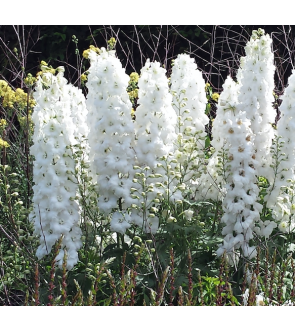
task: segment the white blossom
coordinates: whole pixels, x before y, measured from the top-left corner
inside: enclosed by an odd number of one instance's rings
[[[75,198],[78,188],[72,175],[75,171],[75,162],[73,158],[71,147],[79,142],[79,134],[76,130],[75,117],[86,113],[85,97],[67,82],[61,69],[57,76],[47,73],[42,74],[37,81],[34,96],[36,103],[32,119],[35,126],[32,145],[30,152],[35,158],[33,172],[34,190],[33,201],[33,210],[30,215],[30,219],[34,222],[35,234],[40,235],[40,245],[36,254],[39,259],[49,254],[56,241],[63,235],[60,252],[57,258],[58,266],[62,266],[64,251],[67,250],[67,268],[71,269],[78,261],[78,251],[82,245],[81,237],[82,233],[79,226],[80,218],[80,208]],[[86,124],[83,129],[87,132]],[[83,120],[80,127],[82,131]]]
[[[134,183],[135,188],[138,190],[137,195],[137,204],[140,208],[134,210],[131,216],[134,223],[139,226],[145,231],[154,233],[158,230],[159,221],[158,217],[152,213],[150,215],[149,210],[156,201],[165,198],[171,201],[182,199],[181,191],[177,187],[178,182],[175,176],[175,164],[172,163],[174,150],[176,115],[172,105],[172,98],[168,88],[168,80],[165,74],[166,70],[160,66],[160,63],[147,61],[142,69],[138,84],[139,89],[138,96],[138,106],[136,110],[136,117],[135,126],[136,140],[134,146],[137,158],[136,163],[138,170]]]
[[[203,169],[204,150],[206,133],[204,128],[209,122],[209,118],[205,113],[207,101],[205,89],[205,83],[201,71],[197,70],[197,66],[193,58],[186,54],[179,54],[175,60],[172,68],[171,81],[171,92],[173,96],[172,104],[177,116],[176,132],[178,136],[176,143],[177,149],[175,152],[175,157],[179,164],[180,172],[184,181],[190,185],[190,189],[194,185],[198,185],[198,179]]]
[[[273,218],[280,222],[278,226],[279,230],[287,234],[295,229],[295,223],[293,215],[295,209],[294,200],[294,185],[295,177],[294,173],[295,161],[294,141],[293,137],[295,126],[295,108],[294,103],[295,99],[294,95],[295,85],[295,73],[294,69],[288,81],[288,85],[281,98],[282,102],[280,106],[280,118],[277,124],[277,136],[275,137],[272,149],[273,153],[272,181],[268,189],[268,193],[265,198],[267,207],[272,209]]]
[[[113,209],[121,209],[124,211],[134,202],[130,195],[130,190],[133,184],[132,179],[134,160],[135,156],[131,144],[134,139],[134,130],[131,115],[132,106],[128,96],[127,89],[129,78],[124,69],[120,61],[115,55],[113,51],[106,51],[103,47],[100,54],[90,51],[89,56],[91,63],[89,70],[87,86],[88,90],[87,100],[89,133],[88,137],[90,148],[90,161],[92,170],[99,189],[98,204],[100,211],[106,214],[111,213]],[[111,227],[115,230],[122,232],[123,228],[118,221],[117,214],[114,214],[111,223]]]
[[[239,96],[239,101],[241,105],[241,109],[245,112],[247,117],[251,122],[250,126],[254,136],[255,154],[255,158],[257,162],[257,174],[266,178],[271,182],[271,155],[270,150],[275,133],[272,124],[275,122],[276,112],[272,104],[274,100],[273,92],[274,88],[274,74],[275,70],[274,61],[274,55],[271,49],[272,40],[268,34],[265,35],[263,28],[255,32],[254,30],[250,40],[245,47],[246,55],[241,63],[241,67],[238,73],[238,80],[241,85]]]

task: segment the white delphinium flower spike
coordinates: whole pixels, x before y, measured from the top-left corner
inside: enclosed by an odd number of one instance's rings
[[[35,158],[33,172],[34,190],[33,203],[33,210],[30,215],[35,227],[35,233],[40,236],[40,245],[36,254],[39,259],[50,253],[53,246],[62,234],[63,236],[60,253],[56,259],[59,266],[62,266],[64,251],[67,250],[67,268],[71,269],[78,261],[78,250],[82,245],[81,236],[79,206],[75,198],[78,188],[72,175],[75,171],[75,162],[72,157],[71,146],[79,142],[75,137],[75,127],[73,117],[77,115],[71,111],[81,106],[81,112],[85,112],[85,99],[82,94],[76,99],[70,98],[70,92],[75,90],[63,76],[63,68],[58,68],[59,72],[56,77],[50,73],[43,73],[37,81],[34,96],[36,103],[32,117],[35,127],[33,137],[33,143],[30,152]]]
[[[171,92],[173,96],[172,104],[177,116],[176,133],[180,134],[176,142],[177,148],[175,152],[175,156],[179,164],[180,172],[185,183],[192,187],[192,181],[196,186],[198,183],[198,179],[202,170],[204,155],[205,138],[206,136],[205,127],[209,122],[209,118],[205,113],[207,101],[205,89],[205,83],[201,71],[197,70],[197,66],[193,58],[186,54],[178,55],[173,64],[171,78]]]
[[[238,92],[239,86],[231,78],[227,78],[223,85],[223,90],[220,95],[216,112],[216,116],[213,122],[212,129],[212,139],[211,144],[213,153],[207,162],[208,164],[206,169],[199,179],[200,184],[196,196],[197,199],[203,199],[222,200],[225,194],[225,185],[226,181],[225,170],[226,165],[225,165],[229,147],[228,136],[232,130],[232,113],[235,109],[238,102]]]
[[[274,219],[280,222],[279,225],[279,230],[285,233],[289,233],[295,229],[295,221],[293,216],[295,208],[294,188],[295,178],[295,143],[293,138],[295,127],[295,71],[294,69],[288,81],[288,85],[281,98],[282,102],[280,108],[280,118],[277,124],[277,136],[274,141],[273,148],[273,169],[272,167],[274,181],[268,189],[268,195],[264,198],[267,203],[267,207],[272,209]],[[274,223],[274,228],[276,227],[276,223]]]
[[[245,47],[246,55],[241,61],[241,67],[238,72],[237,78],[241,85],[239,97],[239,101],[241,105],[241,109],[245,112],[247,117],[251,122],[251,130],[255,136],[254,140],[255,150],[255,156],[257,163],[257,174],[266,178],[271,182],[273,182],[271,168],[271,155],[270,150],[275,132],[272,124],[275,122],[276,112],[273,106],[274,98],[273,94],[274,88],[274,75],[275,71],[274,60],[274,55],[271,49],[272,40],[268,34],[265,35],[263,28],[253,32],[251,38]]]
[[[229,76],[225,82],[218,106],[217,114],[223,113],[223,122],[219,124],[223,134],[219,136],[215,134],[215,139],[220,136],[223,141],[223,146],[226,156],[223,172],[226,183],[224,184],[225,190],[225,196],[222,203],[224,213],[220,221],[225,224],[222,233],[225,237],[223,245],[218,249],[217,254],[221,255],[225,252],[230,260],[234,265],[236,256],[236,250],[242,248],[243,256],[251,258],[256,257],[256,252],[255,248],[249,246],[249,242],[253,237],[253,230],[255,222],[259,220],[259,216],[262,206],[256,202],[258,197],[259,190],[256,181],[256,167],[257,163],[254,157],[254,146],[253,142],[254,138],[250,126],[250,122],[246,117],[246,113],[240,110],[238,99],[238,90],[239,86]],[[222,96],[228,96],[227,99]]]
[[[138,106],[136,112],[135,130],[136,134],[135,148],[137,157],[137,166],[138,168],[134,185],[139,207],[143,204],[144,208],[139,208],[133,211],[132,216],[133,222],[141,227],[147,232],[155,233],[158,228],[159,219],[151,209],[153,205],[164,197],[169,200],[174,201],[182,198],[181,191],[176,188],[178,182],[173,179],[174,166],[171,162],[174,150],[176,115],[172,105],[172,98],[168,88],[168,80],[165,74],[166,70],[160,66],[160,63],[147,60],[146,64],[141,70],[141,74],[138,82],[139,92]]]
[[[87,85],[88,91],[86,104],[89,111],[88,116],[88,123],[90,131],[88,137],[90,148],[90,161],[92,165],[92,171],[95,175],[99,191],[98,206],[101,212],[108,214],[114,209],[124,210],[131,205],[133,201],[130,195],[130,189],[132,185],[132,177],[134,161],[134,152],[131,147],[131,143],[134,138],[134,129],[131,117],[131,112],[132,106],[128,96],[127,90],[129,79],[119,59],[115,57],[114,51],[107,51],[101,47],[101,53],[97,54],[91,50],[89,53],[90,65]],[[121,225],[125,227],[115,226],[122,220],[115,215],[111,222],[111,228],[118,230],[120,229],[123,234],[131,225],[126,222]]]

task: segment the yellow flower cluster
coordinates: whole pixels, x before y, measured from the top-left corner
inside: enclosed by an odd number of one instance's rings
[[[89,49],[83,51],[83,52],[82,56],[86,59],[88,59],[89,55],[89,53],[91,50],[97,53],[98,54],[100,54],[100,49],[92,45],[91,46],[90,44]]]
[[[37,79],[36,78],[32,76],[33,75],[29,73],[25,79],[24,81],[27,86],[31,86],[35,83]]]
[[[86,74],[82,74],[81,77],[81,82],[83,82],[87,81],[87,75]]]
[[[18,88],[15,91],[15,102],[19,104],[20,108],[23,109],[26,107],[27,103],[27,93],[25,93],[22,89]]]
[[[3,105],[3,107],[8,107],[12,108],[15,101],[15,97],[14,92],[5,81],[1,80],[0,81],[0,96],[3,97],[2,103]]]
[[[138,89],[135,89],[129,92],[128,93],[130,99],[134,99],[138,97]]]
[[[0,130],[4,130],[7,125],[7,121],[5,119],[1,119],[0,122]]]
[[[1,138],[0,139],[0,148],[8,148],[10,145],[5,141]]]
[[[217,93],[213,93],[211,97],[215,102],[219,102],[218,101],[220,95]]]
[[[15,90],[14,92],[12,88],[10,88],[6,81],[0,80],[0,97],[3,97],[2,103],[3,107],[6,107],[11,108],[15,106],[17,106],[22,109],[26,107],[27,103],[27,94],[23,90],[19,88]],[[35,105],[35,101],[31,98],[29,98],[29,107],[33,107]]]
[[[137,83],[139,79],[139,77],[138,73],[134,72],[133,71],[130,75],[130,82],[134,82]]]
[[[45,61],[41,61],[40,65],[41,71],[37,72],[36,77],[37,78],[44,73],[50,73],[54,75],[56,71],[52,66],[48,66],[48,65]]]
[[[132,72],[130,75],[130,78],[127,90],[129,97],[130,100],[133,106],[135,106],[136,99],[138,98],[138,84],[139,76],[136,72]]]
[[[107,41],[109,48],[110,49],[112,49],[110,50],[114,49],[116,41],[117,40],[113,37],[112,37]]]

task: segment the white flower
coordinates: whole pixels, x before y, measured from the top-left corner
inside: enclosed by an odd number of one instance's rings
[[[284,233],[288,233],[289,231],[289,223],[286,221],[282,221],[279,225],[278,227],[280,231]]]
[[[221,255],[225,252],[232,259],[232,264],[235,264],[240,255],[235,255],[236,250],[241,248],[244,256],[250,259],[255,257],[255,247],[248,247],[249,240],[253,238],[253,230],[256,222],[259,218],[260,205],[256,202],[258,198],[259,191],[256,181],[256,162],[253,158],[254,153],[253,134],[250,128],[250,122],[246,116],[246,112],[241,110],[241,106],[238,99],[240,86],[228,77],[223,86],[223,90],[220,96],[218,105],[216,118],[214,122],[212,131],[213,135],[212,144],[215,150],[209,161],[207,169],[207,173],[202,174],[200,179],[199,196],[210,198],[215,200],[221,198],[224,213],[220,221],[225,224],[222,233],[224,236],[224,244],[217,250],[217,255]]]
[[[256,295],[256,306],[263,306],[265,305],[263,293],[258,294],[260,295]]]
[[[173,144],[176,139],[175,129],[176,121],[176,115],[172,106],[172,97],[169,91],[167,78],[165,74],[166,70],[160,66],[159,62],[151,62],[147,60],[146,64],[141,70],[141,74],[138,83],[139,90],[138,95],[138,106],[136,110],[135,131],[136,139],[133,143],[136,154],[136,166],[140,167],[137,172],[134,186],[138,191],[133,197],[138,200],[135,204],[139,206],[143,203],[146,210],[138,209],[132,213],[132,217],[133,221],[136,225],[141,226],[144,231],[153,233],[156,232],[159,222],[158,218],[154,216],[154,213],[148,213],[157,198],[159,202],[165,198],[173,202],[183,197],[177,187],[178,182],[176,178],[168,178],[168,174],[175,174],[175,164],[173,161],[174,146]],[[143,190],[143,182],[146,189]]]
[[[177,149],[175,156],[179,164],[183,179],[190,182],[190,187],[194,187],[200,171],[204,162],[204,156],[203,152],[204,146],[204,138],[206,137],[205,126],[209,123],[209,119],[205,113],[207,101],[205,89],[205,83],[201,71],[197,70],[197,66],[193,58],[186,54],[179,54],[175,60],[172,68],[171,81],[171,92],[173,96],[172,104],[177,116],[176,133],[179,135],[176,141]],[[190,143],[184,143],[183,139],[193,139]]]
[[[190,210],[186,210],[184,211],[185,217],[189,220],[191,220],[193,215],[194,211],[189,209]]]
[[[30,152],[35,158],[33,172],[33,179],[35,183],[33,187],[33,210],[30,214],[30,219],[34,222],[35,234],[40,236],[40,245],[37,250],[36,254],[39,259],[50,253],[53,246],[63,234],[62,249],[56,260],[61,268],[65,249],[67,253],[67,269],[71,269],[78,261],[77,251],[82,247],[81,237],[82,233],[79,226],[80,219],[79,206],[75,199],[79,187],[70,175],[75,173],[75,164],[70,147],[80,142],[79,137],[80,131],[76,132],[77,128],[74,123],[76,118],[80,116],[80,124],[83,124],[83,118],[81,114],[86,112],[84,95],[67,82],[63,75],[63,71],[61,67],[56,77],[49,72],[39,77],[34,94],[36,105],[32,117],[35,127],[32,146]],[[77,98],[69,98],[69,94],[76,94]],[[45,83],[47,89],[42,88]]]
[[[134,161],[135,155],[133,150],[131,144],[134,139],[134,132],[133,123],[130,115],[132,107],[127,91],[129,77],[125,72],[119,59],[115,57],[114,52],[109,52],[102,48],[100,55],[90,51],[89,57],[91,61],[91,65],[89,71],[87,86],[88,90],[87,101],[88,115],[87,120],[89,127],[88,139],[90,147],[90,160],[92,173],[95,174],[94,179],[97,183],[99,188],[98,206],[101,211],[106,214],[111,213],[112,209],[118,209],[119,199],[125,211],[133,202],[130,196],[130,189],[132,186],[132,178]],[[112,227],[118,229],[119,233],[126,229],[124,222],[119,228],[119,224],[113,222]]]
[[[241,85],[239,99],[241,109],[246,112],[246,116],[251,122],[250,126],[254,136],[254,144],[257,151],[255,155],[257,163],[257,167],[258,175],[269,178],[271,171],[270,165],[271,159],[270,149],[274,135],[274,130],[271,124],[275,122],[276,112],[272,105],[274,101],[273,91],[274,89],[274,74],[275,70],[274,61],[274,55],[271,49],[272,40],[269,35],[263,35],[258,38],[252,35],[251,39],[245,48],[246,52],[246,56],[243,60],[243,64],[238,73],[238,80]],[[262,39],[265,44],[260,44]]]
[[[272,209],[274,219],[278,221],[282,221],[279,226],[280,231],[285,232],[293,231],[294,228],[292,220],[286,227],[284,219],[287,218],[289,223],[289,217],[292,213],[292,207],[294,204],[294,195],[293,191],[290,187],[291,182],[295,180],[294,172],[295,158],[295,147],[293,137],[295,127],[294,104],[295,73],[294,69],[288,80],[288,85],[284,92],[284,94],[281,98],[282,102],[280,106],[280,114],[281,116],[277,124],[277,134],[274,140],[273,145],[274,154],[272,162],[275,166],[272,170],[268,192],[268,194],[264,197],[268,207]]]
[[[287,251],[290,252],[294,252],[295,250],[295,244],[294,243],[290,243],[288,246]]]
[[[246,306],[248,305],[249,291],[249,289],[246,289],[244,294],[242,294],[243,301],[243,305]]]
[[[118,232],[122,234],[124,234],[125,233],[127,229],[131,227],[131,224],[129,223],[130,219],[130,216],[126,214],[125,215],[119,212],[114,212],[116,213],[113,213],[110,226],[111,226],[111,231]]]

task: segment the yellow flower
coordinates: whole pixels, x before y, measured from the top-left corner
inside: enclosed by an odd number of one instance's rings
[[[44,73],[42,71],[38,71],[40,72],[37,72],[36,77],[37,78]]]
[[[210,86],[210,84],[208,83],[206,83],[205,88],[206,91]]]
[[[15,92],[15,102],[19,104],[17,105],[22,108],[25,108],[27,104],[27,93],[25,93],[22,89],[18,88],[17,88]]]
[[[211,98],[216,102],[218,102],[219,96],[219,94],[217,93],[213,93]]]
[[[34,108],[32,107],[36,106],[36,101],[32,98],[29,99],[29,104],[30,108]],[[29,112],[31,112],[30,109]]]
[[[49,72],[50,73],[55,74],[55,70],[56,69],[52,68],[52,66],[49,67],[48,65],[45,61],[41,61],[40,66],[42,72],[45,73]]]
[[[5,141],[1,138],[0,139],[0,148],[4,148],[2,147],[7,148],[10,146],[6,141]]]
[[[0,90],[5,89],[8,85],[6,81],[2,80],[0,80]]]
[[[138,82],[139,76],[136,72],[132,72],[130,75],[130,81],[133,82]]]
[[[36,82],[36,78],[33,77],[32,74],[29,73],[25,79],[24,81],[26,85],[31,86]]]
[[[90,44],[89,49],[83,51],[82,56],[86,59],[88,59],[89,55],[89,53],[91,50],[97,53],[98,54],[100,54],[100,49],[92,45],[91,46]]]
[[[81,81],[83,82],[87,80],[87,75],[86,74],[82,74],[81,77]]]
[[[5,128],[7,124],[7,121],[5,119],[1,119],[0,122],[0,127],[1,127]]]
[[[113,37],[111,38],[107,41],[107,42],[109,46],[110,49],[113,49],[115,45],[116,41],[117,40]]]
[[[100,49],[92,45],[91,44],[89,48],[91,48],[89,49],[97,53],[98,55],[100,53]]]
[[[115,43],[116,41],[117,40],[113,37],[111,37],[109,41],[109,43]]]
[[[138,89],[134,89],[136,90],[133,90],[129,92],[128,93],[129,97],[132,99],[139,97],[138,96]]]
[[[88,59],[89,54],[90,50],[88,49],[86,50],[84,50],[82,54],[82,56],[86,59]]]
[[[1,96],[5,97],[3,99],[3,107],[7,107],[12,108],[15,101],[15,94],[13,90],[8,86],[7,86],[6,90],[3,90],[1,94]]]

